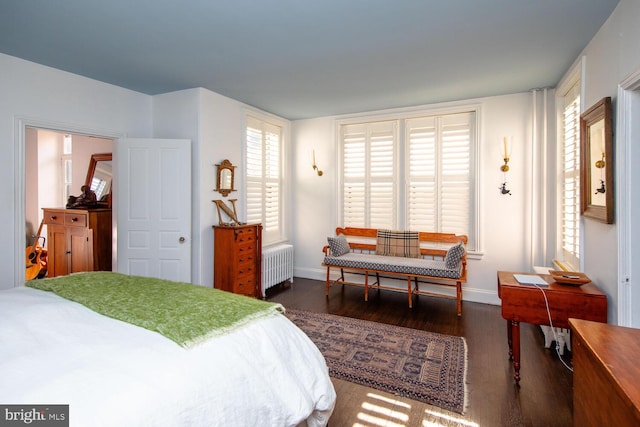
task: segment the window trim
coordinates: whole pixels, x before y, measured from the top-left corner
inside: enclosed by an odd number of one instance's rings
[[[564,256],[563,241],[562,237],[563,231],[563,217],[562,212],[563,200],[562,181],[564,177],[563,154],[564,129],[562,125],[564,113],[564,99],[569,92],[575,85],[579,85],[579,97],[580,95],[579,114],[584,110],[585,79],[582,77],[585,75],[586,59],[583,55],[572,67],[557,86],[556,93],[556,136],[556,196],[555,229],[555,239],[556,245],[553,260],[554,265],[558,268],[576,271],[582,271],[583,267],[583,257],[578,256],[577,260],[579,265],[575,265]],[[579,219],[578,230],[579,234],[578,241],[579,250],[578,255],[582,254],[584,244],[583,219],[580,214]],[[579,205],[580,201],[578,198],[577,202]]]
[[[241,181],[237,186],[243,190],[243,196],[239,202],[242,214],[242,218],[246,221],[247,205],[247,132],[248,116],[281,128],[281,175],[280,179],[282,191],[281,224],[280,223],[281,234],[278,239],[267,243],[263,242],[263,247],[268,247],[282,243],[289,242],[291,234],[292,228],[291,220],[292,216],[291,208],[292,192],[292,184],[288,178],[291,174],[291,157],[290,153],[291,147],[290,143],[291,137],[291,123],[287,120],[269,113],[249,107],[245,107],[243,111],[241,122],[241,159],[240,163],[243,173],[235,176],[237,180],[240,177]]]
[[[336,199],[334,208],[336,225],[342,222],[342,210],[340,202],[342,198],[343,185],[342,174],[343,166],[340,146],[341,142],[341,126],[369,122],[388,121],[399,120],[398,134],[403,140],[397,149],[402,151],[398,153],[398,165],[401,169],[398,176],[405,177],[407,172],[405,162],[404,148],[405,128],[405,120],[430,116],[453,114],[468,112],[475,114],[474,126],[471,132],[475,142],[471,148],[471,175],[472,183],[470,187],[473,199],[471,203],[469,223],[470,227],[469,241],[475,241],[475,248],[468,250],[469,259],[480,259],[483,255],[483,235],[481,229],[481,205],[480,178],[482,122],[482,105],[478,103],[459,102],[445,105],[439,105],[431,108],[427,107],[396,109],[374,114],[364,113],[344,116],[334,121],[334,129],[336,152],[336,165],[338,165],[338,173],[336,179]],[[404,190],[399,192],[398,203],[405,203]],[[404,226],[407,220],[406,215],[402,215],[398,220]]]

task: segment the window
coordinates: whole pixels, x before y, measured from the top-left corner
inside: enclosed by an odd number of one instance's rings
[[[97,200],[101,200],[106,193],[107,186],[108,182],[105,180],[101,178],[94,176],[91,181],[90,186],[91,190],[95,192],[97,199]]]
[[[561,114],[560,161],[561,180],[560,185],[560,221],[559,225],[561,253],[559,254],[560,262],[566,264],[569,270],[579,270],[580,246],[580,186],[580,158],[579,151],[580,129],[580,81],[578,80],[571,85],[564,93],[559,103],[562,108]]]
[[[397,144],[397,124],[394,120],[385,122],[347,125],[342,127],[343,169],[343,222],[345,226],[391,229],[396,225],[395,208],[397,203],[394,185],[396,181],[395,166],[397,162],[394,150]]]
[[[246,127],[246,207],[248,223],[261,223],[263,227],[263,246],[284,240],[283,219],[283,144],[282,127],[251,116],[247,116]]]
[[[474,162],[476,146],[476,111],[464,111],[455,113],[427,115],[383,121],[356,123],[341,123],[339,128],[342,166],[342,193],[339,215],[344,226],[375,228],[404,229],[464,234],[469,236],[468,250],[477,250],[474,222],[476,214],[474,182],[476,181]]]
[[[470,235],[471,193],[471,149],[472,113],[462,113],[408,120],[406,125],[408,146],[406,163],[408,171],[407,191],[408,221],[409,229],[415,230],[444,232]]]
[[[63,138],[61,162],[62,162],[62,186],[63,190],[62,199],[62,207],[66,204],[69,197],[72,193],[72,135],[66,133]]]

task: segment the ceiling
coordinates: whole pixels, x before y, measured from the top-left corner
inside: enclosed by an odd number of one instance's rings
[[[523,92],[533,88],[554,87],[617,5],[618,0],[218,0],[104,0],[3,0],[0,4],[0,52],[151,95],[200,86],[291,120]]]

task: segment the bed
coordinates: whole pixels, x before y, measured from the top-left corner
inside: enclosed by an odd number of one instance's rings
[[[325,426],[333,409],[336,397],[323,356],[307,336],[282,314],[283,308],[279,305],[192,285],[158,281],[155,286],[180,285],[180,290],[196,291],[196,300],[170,294],[161,296],[167,301],[159,302],[145,294],[145,285],[137,286],[130,304],[111,294],[97,294],[98,308],[75,296],[61,296],[59,290],[74,288],[54,279],[32,281],[45,290],[23,287],[0,291],[0,404],[68,404],[70,426],[257,426]],[[166,309],[182,303],[182,308],[195,307],[202,299],[197,292],[220,293],[269,305],[267,309],[226,325],[219,330],[179,341],[170,331],[164,336],[165,323],[182,324],[180,310]],[[119,288],[129,289],[127,281],[158,280],[101,272],[65,276],[91,284],[80,290],[82,295],[110,289],[111,282],[120,282]],[[154,312],[163,312],[168,315],[154,326],[135,326],[150,313],[155,316]],[[118,320],[123,315],[103,314],[102,303],[109,303],[133,322]],[[235,311],[233,300],[220,309],[204,304],[204,311]],[[146,307],[148,313],[129,313],[136,305]],[[152,302],[139,305],[139,297]],[[47,289],[53,283],[58,289]]]

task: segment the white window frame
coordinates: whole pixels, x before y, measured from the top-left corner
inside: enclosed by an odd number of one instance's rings
[[[72,193],[72,170],[73,166],[72,162],[73,138],[72,134],[64,134],[61,149],[61,172],[60,177],[61,181],[62,195],[61,206],[64,206],[67,202]]]
[[[580,271],[582,268],[580,255],[582,251],[582,218],[580,214],[580,190],[579,185],[580,147],[579,134],[580,128],[579,117],[584,108],[584,93],[582,76],[584,72],[584,57],[569,72],[559,85],[556,91],[556,124],[558,122],[556,140],[556,157],[557,195],[556,204],[558,208],[556,214],[556,247],[554,263],[557,268],[573,271]],[[580,98],[578,108],[577,119],[576,164],[578,168],[575,172],[578,191],[574,198],[575,203],[576,223],[575,233],[577,233],[576,241],[577,251],[567,251],[564,242],[565,229],[563,209],[565,205],[564,200],[565,193],[564,188],[565,177],[564,152],[565,132],[564,128],[565,98],[569,96],[575,96],[576,92]]]
[[[260,221],[263,226],[262,245],[265,247],[288,241],[290,233],[290,221],[291,215],[290,210],[291,186],[287,179],[290,169],[288,157],[290,134],[290,124],[287,120],[259,111],[246,108],[242,127],[243,131],[242,136],[243,140],[242,149],[242,161],[244,197],[243,204],[246,219],[248,202],[248,185],[251,178],[247,176],[248,169],[247,164],[247,132],[249,117],[255,120],[280,128],[280,153],[279,157],[280,171],[278,182],[280,189],[280,201],[278,217],[278,226],[277,231],[273,232],[266,229],[264,219],[264,212]]]
[[[470,255],[481,255],[480,214],[479,190],[480,172],[479,166],[481,110],[480,105],[472,104],[461,104],[456,106],[430,109],[407,110],[381,115],[362,115],[336,120],[337,162],[340,171],[344,170],[341,130],[343,126],[350,125],[394,120],[398,121],[398,142],[396,150],[397,165],[395,172],[397,198],[395,199],[398,206],[406,206],[407,194],[408,171],[406,165],[407,161],[405,153],[405,148],[407,136],[405,130],[406,120],[432,116],[445,116],[450,114],[473,113],[474,119],[471,128],[470,165],[471,171],[469,221],[469,240],[468,251]],[[338,199],[336,209],[336,217],[339,225],[343,225],[343,197],[344,182],[343,173],[338,173],[337,186]],[[408,209],[401,209],[398,213],[394,213],[394,228],[405,229],[408,222]],[[436,231],[434,230],[415,230],[419,231]]]
[[[341,169],[340,179],[342,183],[340,192],[339,211],[342,226],[361,226],[369,228],[382,228],[386,229],[395,228],[398,221],[397,211],[392,209],[398,202],[399,168],[393,168],[393,163],[398,163],[399,139],[398,120],[386,120],[384,121],[365,122],[342,124],[339,128],[340,136],[339,140]],[[345,216],[344,202],[346,197],[345,190],[349,182],[363,185],[353,193],[361,192],[361,202],[364,206],[364,210],[361,224],[351,224]],[[361,144],[365,159],[362,165],[350,165],[345,161],[343,143],[345,128],[356,128],[349,134],[355,139],[360,141],[354,144]],[[390,170],[373,173],[372,163],[382,164],[388,164]],[[381,218],[374,213],[380,211],[386,207],[392,210],[390,218]],[[359,169],[363,172],[360,176],[350,179],[346,174]],[[391,162],[386,162],[390,159],[383,154],[391,155]],[[388,147],[387,143],[391,143],[391,147]]]

